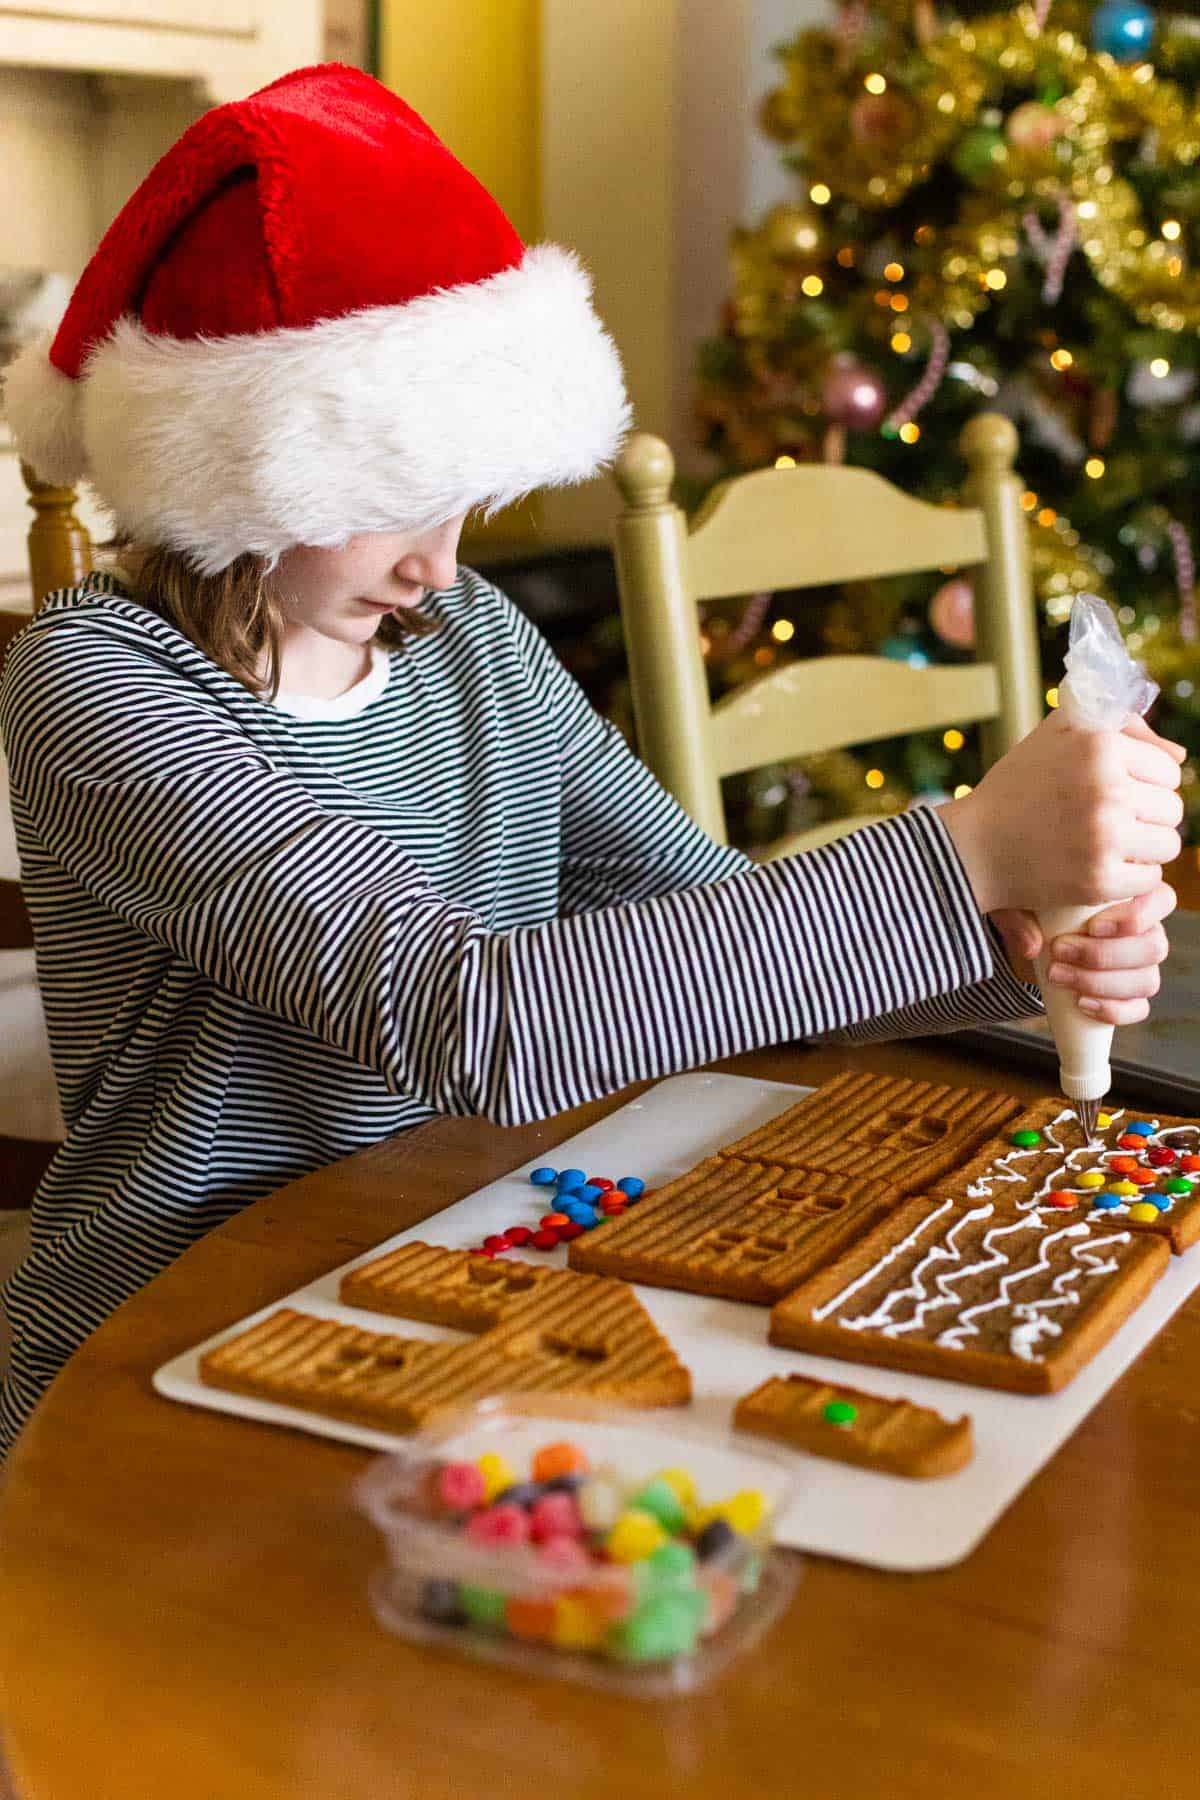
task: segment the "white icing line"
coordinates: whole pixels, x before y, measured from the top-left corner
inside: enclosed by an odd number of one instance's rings
[[[901,1256],[947,1211],[953,1207],[954,1202],[948,1199],[933,1211],[926,1215],[906,1238],[892,1247],[870,1268],[840,1293],[821,1307],[814,1310],[812,1316],[814,1322],[819,1322],[834,1312],[859,1289],[869,1284],[891,1263]]]

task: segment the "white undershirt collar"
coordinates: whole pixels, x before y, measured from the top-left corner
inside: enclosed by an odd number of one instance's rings
[[[332,698],[315,697],[279,690],[273,702],[278,711],[302,721],[343,721],[357,716],[383,694],[390,677],[390,656],[387,649],[374,642],[371,646],[371,667],[366,675],[340,695]]]

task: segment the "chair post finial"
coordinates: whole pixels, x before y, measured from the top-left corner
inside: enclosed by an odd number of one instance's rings
[[[620,453],[614,469],[615,479],[628,508],[641,511],[668,504],[675,475],[675,460],[667,443],[655,435],[642,432],[631,436]]]
[[[35,609],[47,593],[81,581],[93,568],[92,544],[88,531],[74,511],[78,498],[74,487],[55,485],[42,481],[28,464],[21,462],[21,471],[28,493],[27,503],[34,511],[34,519],[28,533],[28,547]]]

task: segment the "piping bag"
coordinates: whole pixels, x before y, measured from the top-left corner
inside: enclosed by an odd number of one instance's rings
[[[1158,687],[1126,650],[1116,619],[1106,602],[1092,594],[1078,594],[1070,614],[1069,648],[1064,660],[1067,673],[1059,688],[1059,710],[1075,729],[1120,731],[1132,714],[1143,715],[1157,696]],[[1089,1017],[1078,1009],[1073,991],[1055,986],[1046,980],[1050,942],[1061,934],[1079,932],[1089,919],[1111,902],[1092,905],[1073,905],[1046,909],[1037,916],[1046,945],[1034,964],[1059,1058],[1061,1091],[1074,1107],[1087,1142],[1094,1134],[1099,1103],[1111,1086],[1110,1056],[1113,1026]]]

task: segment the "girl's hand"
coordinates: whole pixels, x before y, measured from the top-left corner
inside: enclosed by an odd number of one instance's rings
[[[1036,913],[1050,906],[1127,901],[1155,890],[1161,882],[1161,866],[1180,855],[1183,807],[1178,791],[1184,751],[1135,718],[1120,733],[1079,731],[1056,710],[988,771],[972,793],[939,808],[982,911],[1021,909]]]
[[[1150,999],[1160,986],[1159,966],[1168,954],[1168,941],[1162,923],[1176,907],[1176,896],[1171,887],[1161,880],[1155,888],[1131,901],[1119,903],[1093,916],[1080,933],[1061,936],[1052,942],[1048,979],[1079,994],[1078,1005],[1089,1015],[1115,1025],[1135,1023],[1148,1016]],[[1012,910],[993,914],[1015,971],[1022,980],[1035,979],[1030,963],[1042,951],[1042,935],[1034,915]]]

